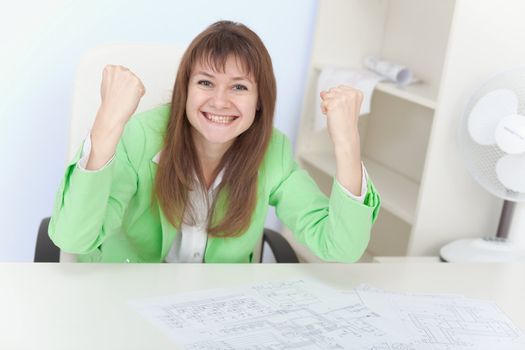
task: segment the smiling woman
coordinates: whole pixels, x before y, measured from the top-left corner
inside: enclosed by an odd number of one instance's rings
[[[171,103],[132,117],[145,90],[139,78],[124,66],[105,67],[101,89],[102,101],[89,140],[69,166],[59,189],[49,230],[50,236],[62,250],[79,254],[82,261],[206,262],[251,262],[252,253],[262,233],[268,205],[274,206],[278,216],[312,251],[325,260],[350,262],[358,259],[367,246],[371,227],[378,214],[379,197],[361,165],[357,134],[357,111],[361,102],[360,93],[348,87],[338,87],[322,93],[322,106],[336,150],[338,171],[330,198],[325,197],[309,176],[294,161],[289,140],[273,127],[276,87],[270,56],[259,37],[245,25],[223,20],[210,26],[193,40],[181,59]]]
[[[220,184],[216,191],[228,191],[227,209],[222,217],[207,221],[207,234],[227,236],[240,235],[249,225],[251,216],[256,204],[257,174],[271,137],[276,95],[276,85],[270,56],[259,37],[247,27],[229,22],[218,22],[208,28],[194,39],[182,58],[174,90],[172,105],[172,116],[169,120],[165,151],[161,157],[155,184],[157,196],[162,207],[173,225],[179,226],[185,216],[187,224],[196,225],[198,212],[186,195],[193,186],[198,186],[201,193],[206,193],[221,171]],[[219,206],[214,203],[206,206],[210,208],[209,218],[213,217]],[[181,169],[180,174],[174,178],[170,166],[173,161],[175,169]],[[220,196],[204,196],[212,201],[219,200]],[[195,175],[199,181],[194,183]],[[180,153],[188,156],[179,157]]]

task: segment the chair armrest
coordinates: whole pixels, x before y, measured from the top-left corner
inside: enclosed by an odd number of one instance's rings
[[[265,242],[269,245],[275,257],[275,258],[278,263],[299,263],[298,259],[293,249],[287,240],[280,234],[271,229],[265,228],[263,234],[263,246]]]
[[[34,262],[59,262],[60,254],[60,250],[51,240],[48,234],[48,228],[50,219],[49,217],[42,220],[39,227],[35,250]]]

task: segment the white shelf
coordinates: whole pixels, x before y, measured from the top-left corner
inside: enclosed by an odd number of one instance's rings
[[[398,87],[396,84],[388,82],[381,82],[376,86],[376,90],[395,96],[430,109],[434,110],[436,106],[436,96],[437,94],[434,87],[424,83],[419,83],[402,87]]]
[[[414,222],[416,206],[419,188],[419,184],[408,178],[395,172],[388,168],[370,159],[363,157],[363,162],[371,179],[376,187],[381,197],[382,203],[382,207],[403,220],[411,224]],[[335,159],[333,155],[329,154],[299,154],[300,159],[306,162],[312,166],[331,176],[335,176],[336,170]]]
[[[413,84],[402,87],[397,86],[397,84],[390,82],[384,81],[378,83],[375,88],[375,90],[397,97],[433,110],[436,108],[437,88],[423,82]],[[323,65],[317,65],[313,68],[319,73],[323,69]]]

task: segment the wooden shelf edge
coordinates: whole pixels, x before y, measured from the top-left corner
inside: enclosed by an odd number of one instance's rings
[[[437,104],[434,98],[429,97],[432,88],[428,85],[423,83],[419,83],[414,85],[410,85],[403,88],[399,87],[392,83],[385,82],[381,82],[376,86],[376,90],[380,91],[393,96],[401,98],[407,101],[409,101],[427,108],[433,110],[435,109]]]

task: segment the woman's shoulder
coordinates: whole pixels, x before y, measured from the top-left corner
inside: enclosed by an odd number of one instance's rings
[[[269,145],[259,172],[260,176],[265,180],[260,182],[266,187],[268,193],[273,192],[291,172],[295,167],[295,163],[291,143],[287,135],[275,128],[274,128],[271,136]]]
[[[132,117],[128,123],[133,127],[133,124],[140,124],[140,127],[143,128],[145,133],[159,133],[164,134],[170,114],[171,108],[171,104],[164,104],[148,110],[137,113]]]
[[[278,129],[274,127],[272,133],[269,144],[268,149],[266,156],[272,158],[276,157],[280,158],[284,155],[288,155],[291,151],[291,143],[287,135]]]
[[[289,140],[288,136],[276,128],[274,128],[271,136],[267,151],[265,155],[262,166],[263,169],[272,173],[276,171],[284,171],[290,166],[290,162],[293,161],[293,153],[290,140]]]
[[[166,104],[137,113],[131,117],[126,125],[124,133],[122,137],[122,142],[130,158],[133,163],[138,163],[146,157],[154,157],[162,146],[171,108],[171,104]]]

